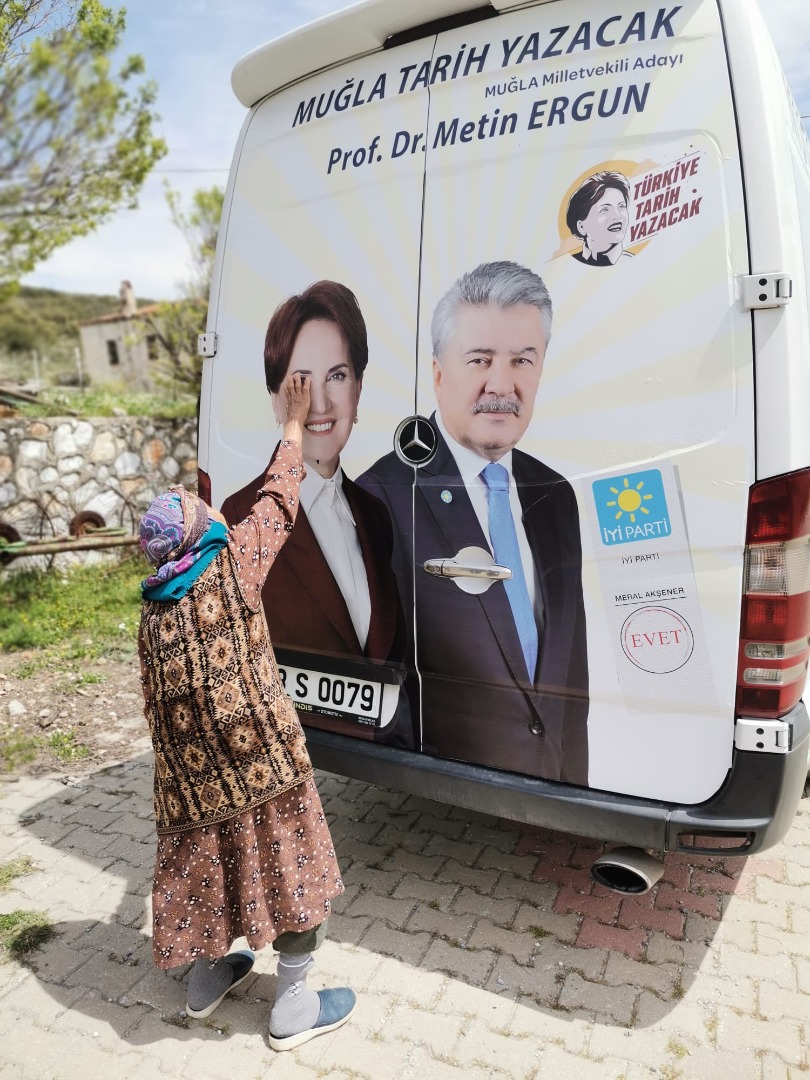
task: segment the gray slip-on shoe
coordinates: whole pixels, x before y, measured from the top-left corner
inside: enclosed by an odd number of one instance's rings
[[[241,950],[227,955],[223,958],[232,971],[232,980],[222,993],[211,1000],[191,1000],[190,994],[185,1010],[188,1015],[194,1018],[203,1019],[211,1015],[228,993],[242,983],[252,971],[255,960],[255,954],[250,950]]]

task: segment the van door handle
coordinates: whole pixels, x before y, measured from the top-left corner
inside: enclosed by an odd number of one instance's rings
[[[494,582],[507,580],[512,577],[512,570],[508,567],[496,564],[490,552],[475,545],[460,550],[454,558],[439,558],[426,560],[422,565],[423,570],[433,576],[451,578],[462,591],[475,594],[484,593]]]

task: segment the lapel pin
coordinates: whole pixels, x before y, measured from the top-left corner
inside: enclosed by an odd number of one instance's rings
[[[441,500],[446,504],[452,503],[453,497],[451,491],[444,489],[440,495]]]

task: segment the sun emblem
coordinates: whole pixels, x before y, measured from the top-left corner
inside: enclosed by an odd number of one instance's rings
[[[624,514],[628,514],[631,523],[635,523],[637,513],[648,515],[649,511],[642,503],[654,499],[654,494],[641,494],[645,484],[643,480],[631,488],[628,476],[622,479],[623,488],[610,487],[610,492],[615,495],[617,499],[607,501],[606,506],[610,508],[616,508],[615,520],[620,521]]]

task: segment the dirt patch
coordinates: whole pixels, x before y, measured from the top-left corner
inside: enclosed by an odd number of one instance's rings
[[[137,658],[84,660],[74,665],[53,662],[44,666],[40,652],[0,652],[0,781],[22,775],[79,775],[137,755],[152,748],[144,715]]]

